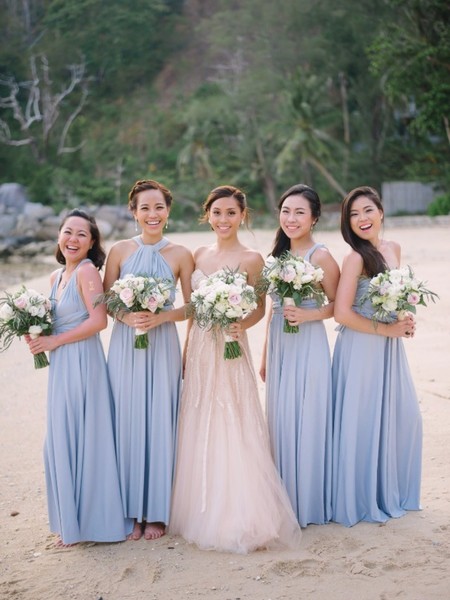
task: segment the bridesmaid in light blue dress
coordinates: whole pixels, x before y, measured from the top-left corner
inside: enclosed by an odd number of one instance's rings
[[[320,216],[321,210],[320,200],[316,192],[308,186],[300,184],[292,187],[283,194],[278,204],[280,224],[271,254],[277,258],[287,250],[322,268],[325,273],[321,284],[329,302],[320,308],[315,299],[305,299],[299,307],[283,307],[281,300],[275,293],[272,298],[272,309],[269,316],[267,336],[260,373],[266,384],[266,407],[273,455],[300,525],[305,528],[308,524],[323,524],[331,520],[331,462],[332,426],[331,363],[329,346],[323,320],[333,316],[333,302],[339,278],[339,269],[335,260],[324,246],[314,242],[312,231]],[[294,325],[299,325],[299,333],[283,333],[284,318]]]
[[[163,535],[169,519],[182,368],[182,358],[175,322],[186,318],[185,306],[174,310],[175,293],[173,291],[169,306],[158,314],[147,311],[121,314],[115,321],[108,354],[108,366],[115,408],[115,428],[120,482],[125,515],[136,520],[130,539],[155,539]],[[115,280],[128,274],[154,276],[172,280],[175,285],[179,279],[185,303],[190,299],[193,258],[191,252],[182,246],[171,243],[162,233],[167,224],[172,200],[171,192],[164,185],[152,180],[141,180],[135,183],[129,195],[129,208],[142,231],[141,235],[118,242],[112,247],[107,260],[104,282],[105,291],[111,287]],[[148,331],[149,349],[134,349],[136,329]]]
[[[380,235],[384,214],[379,194],[372,187],[360,187],[350,192],[342,203],[341,230],[345,241],[353,248],[344,261],[335,303],[335,318],[341,325],[336,344],[333,359],[334,425],[333,456],[333,520],[350,527],[360,521],[383,522],[392,517],[400,517],[408,510],[420,510],[420,499],[422,424],[418,402],[401,337],[412,338],[415,330],[415,320],[410,316],[398,322],[393,314],[389,322],[374,323],[372,316],[374,311],[370,301],[361,302],[371,277],[387,269],[400,267],[401,250],[397,243],[382,239]]]
[[[61,225],[56,256],[58,262],[66,266],[52,273],[53,333],[49,337],[42,336],[35,340],[26,338],[32,352],[50,351],[48,395],[47,432],[44,454],[50,529],[59,535],[56,547],[65,547],[82,541],[101,542],[123,541],[132,529],[133,523],[124,519],[117,468],[114,440],[111,396],[105,358],[98,332],[108,324],[105,306],[93,307],[95,299],[102,291],[102,282],[98,270],[103,264],[106,255],[100,245],[100,234],[94,219],[76,208],[69,213]]]

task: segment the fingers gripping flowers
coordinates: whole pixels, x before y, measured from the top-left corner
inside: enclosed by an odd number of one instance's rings
[[[326,298],[320,284],[324,276],[323,270],[300,257],[295,256],[291,252],[287,251],[279,257],[270,256],[266,259],[262,274],[263,281],[267,293],[275,293],[282,298],[284,304],[292,304],[298,307],[305,298],[314,298],[319,306],[323,304]],[[288,320],[285,319],[283,332],[288,333],[296,333],[300,330],[298,325],[290,325]]]
[[[120,312],[132,312],[149,311],[153,313],[159,313],[169,301],[171,293],[174,289],[174,284],[172,280],[166,279],[128,274],[121,279],[116,280],[108,291],[101,295],[96,299],[96,304],[105,303],[108,311],[112,315],[116,317]],[[149,341],[147,331],[136,329],[135,349],[145,349],[149,347]]]
[[[200,327],[205,328],[215,328],[225,329],[232,323],[249,315],[257,306],[257,296],[253,287],[247,284],[247,274],[225,268],[213,274],[202,281],[198,289],[191,294],[191,308],[194,317]],[[232,339],[225,333],[224,359],[233,359],[241,356],[242,352],[238,342]]]
[[[424,282],[421,282],[415,278],[411,267],[408,266],[400,269],[392,269],[378,274],[370,280],[368,291],[361,299],[361,303],[369,299],[376,310],[375,311],[372,318],[376,321],[384,321],[388,320],[392,313],[396,314],[398,320],[403,320],[408,312],[416,313],[416,306],[421,305],[426,306],[425,299],[429,298],[434,302],[438,295],[426,288]]]
[[[38,292],[23,286],[15,293],[11,294],[7,293],[5,298],[0,299],[0,340],[1,344],[0,351],[6,350],[11,344],[14,338],[28,334],[34,339],[42,335],[50,335],[51,331],[51,304],[50,300]],[[35,368],[41,368],[49,365],[47,357],[43,351],[34,355],[34,360]]]
[[[438,298],[437,294],[426,288],[424,283],[416,279],[410,266],[404,268],[388,270],[373,277],[370,282],[367,294],[363,297],[362,302],[369,298],[375,308],[374,319],[379,320],[384,320],[390,316],[390,313],[395,312],[399,320],[403,319],[406,312],[416,313],[416,306],[421,305],[426,306],[425,298],[428,298],[435,302],[435,298]]]

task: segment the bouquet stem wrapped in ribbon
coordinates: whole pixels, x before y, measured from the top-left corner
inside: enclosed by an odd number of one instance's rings
[[[309,298],[314,298],[320,307],[325,301],[325,295],[320,285],[324,275],[323,270],[300,257],[295,256],[291,252],[287,251],[279,257],[269,256],[266,260],[262,273],[263,287],[267,293],[275,293],[281,298],[284,306],[299,306],[304,299]],[[285,319],[283,329],[284,333],[299,333],[299,325],[291,325],[287,319]]]
[[[28,334],[34,339],[42,335],[50,335],[52,327],[51,318],[51,304],[50,300],[38,292],[34,290],[22,286],[18,292],[12,294],[6,293],[6,297],[0,299],[0,351],[6,350],[11,344],[14,338]],[[44,351],[34,355],[34,362],[35,368],[42,368],[49,365],[47,357]]]
[[[127,312],[132,312],[149,311],[153,313],[159,313],[167,303],[174,288],[174,284],[173,280],[157,278],[150,276],[145,276],[128,274],[122,278],[115,281],[109,290],[96,299],[96,305],[102,303],[106,304],[107,309],[110,314],[115,317],[120,313]],[[134,349],[147,349],[149,346],[149,340],[147,331],[138,329],[135,330],[135,338]]]
[[[191,294],[191,308],[194,318],[200,327],[210,329],[216,327],[224,330],[232,323],[250,314],[257,306],[257,296],[253,287],[247,284],[247,274],[224,268],[201,281],[199,288]],[[225,333],[224,359],[233,359],[238,358],[243,354],[238,342]]]
[[[427,288],[424,283],[416,279],[410,266],[402,268],[387,270],[371,278],[367,293],[361,298],[360,303],[362,304],[369,299],[375,309],[372,318],[375,321],[388,321],[393,312],[399,320],[404,320],[408,312],[416,314],[416,305],[421,305],[426,306],[425,299],[430,299],[434,302],[438,295]]]

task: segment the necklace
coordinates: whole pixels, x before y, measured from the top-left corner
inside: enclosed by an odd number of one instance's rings
[[[61,275],[60,286],[63,291],[64,290],[70,280],[72,273],[66,278],[68,279],[64,280],[63,279]]]

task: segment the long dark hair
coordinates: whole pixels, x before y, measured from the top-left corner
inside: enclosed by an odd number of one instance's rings
[[[367,240],[362,239],[352,231],[350,223],[350,215],[352,206],[355,200],[363,196],[371,200],[380,211],[384,214],[381,198],[376,190],[368,186],[361,186],[350,191],[344,199],[341,206],[341,232],[344,239],[354,250],[360,254],[363,260],[364,272],[368,277],[372,277],[384,271],[388,268],[383,255]]]
[[[203,213],[199,220],[200,223],[208,222],[209,212],[213,203],[220,198],[231,197],[235,199],[241,211],[242,212],[246,211],[244,221],[247,227],[249,222],[249,212],[247,204],[246,195],[239,189],[230,185],[223,185],[213,189],[207,197],[202,206]]]
[[[89,224],[90,231],[92,238],[92,248],[88,251],[87,258],[89,258],[99,271],[102,267],[106,258],[106,254],[103,248],[102,243],[101,235],[98,227],[95,218],[84,211],[84,210],[76,208],[68,212],[63,219],[59,228],[60,232],[68,218],[73,217],[79,217],[85,219]],[[55,252],[56,259],[58,263],[64,265],[66,264],[66,260],[58,245]]]
[[[281,211],[284,201],[291,196],[302,196],[307,200],[310,206],[313,219],[315,219],[314,226],[317,222],[321,214],[321,204],[320,199],[316,191],[305,184],[296,184],[284,192],[280,198],[277,207],[279,212]],[[275,257],[278,257],[291,248],[291,241],[280,226],[276,232],[273,248],[270,254]]]

